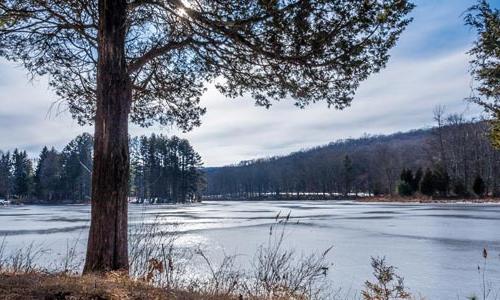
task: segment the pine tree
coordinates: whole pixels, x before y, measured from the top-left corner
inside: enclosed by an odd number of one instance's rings
[[[62,168],[63,168],[61,155],[53,148],[50,150],[45,146],[40,154],[37,167],[35,173],[35,194],[39,199],[51,202],[61,200],[62,178]]]
[[[26,151],[22,151],[15,149],[12,156],[13,166],[13,192],[19,199],[23,199],[27,198],[31,196],[33,191],[33,183],[32,164],[27,155]]]
[[[414,178],[412,170],[410,169],[403,168],[400,177],[401,182],[398,185],[397,190],[399,195],[404,196],[409,196],[413,195],[416,190],[417,189],[413,189],[413,185],[415,178]]]
[[[193,200],[198,197],[199,192],[203,183],[200,179],[202,178],[200,167],[202,166],[201,157],[198,153],[197,154],[186,139],[180,141],[179,146],[180,162],[181,180],[181,184],[180,188],[181,192],[181,199],[183,203],[189,200]]]
[[[435,186],[433,172],[428,168],[427,168],[422,179],[420,186],[420,192],[425,195],[430,196],[434,195],[435,189],[436,191]]]
[[[0,155],[0,197],[2,197],[6,199],[8,199],[11,194],[12,190],[12,181],[13,177],[12,172],[12,165],[11,156],[9,152]]]
[[[413,192],[417,192],[419,189],[420,183],[423,177],[423,172],[422,168],[418,168],[418,169],[415,173],[415,175],[412,182],[410,184],[413,191]]]
[[[45,163],[48,154],[48,150],[47,146],[44,146],[39,156],[36,169],[35,170],[34,182],[35,190],[35,194],[39,199],[44,197],[45,193],[44,188],[41,183],[42,177],[42,167]]]
[[[403,181],[399,183],[397,188],[398,190],[398,194],[401,196],[412,196],[414,192],[413,191],[411,185],[406,182]]]
[[[473,183],[473,191],[476,195],[480,197],[484,196],[484,195],[486,191],[486,186],[484,181],[480,175],[477,175]]]
[[[412,184],[414,180],[414,177],[412,172],[411,169],[409,169],[403,168],[400,177],[401,182],[398,184],[397,191],[399,195],[404,196],[409,196],[413,195],[414,191],[412,188]]]
[[[450,182],[450,178],[447,172],[442,166],[438,166],[433,173],[434,179],[434,186],[437,192],[439,192],[441,196],[447,196],[448,194]]]
[[[144,162],[141,155],[140,148],[140,141],[138,137],[135,137],[130,140],[130,155],[131,159],[130,164],[130,169],[129,192],[130,196],[135,197],[138,203],[143,203],[144,197]]]
[[[78,136],[69,143],[63,150],[61,155],[62,165],[62,170],[61,175],[62,179],[61,183],[65,200],[84,202],[90,200],[91,191],[92,159],[93,138],[89,133],[85,133]]]
[[[453,191],[456,196],[468,196],[469,194],[466,187],[462,181],[458,181],[454,183],[453,187]]]
[[[403,169],[400,176],[401,181],[408,183],[410,183],[412,182],[414,178],[411,169],[409,169],[403,168]]]

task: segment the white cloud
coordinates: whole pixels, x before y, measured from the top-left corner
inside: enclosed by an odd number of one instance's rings
[[[208,165],[222,165],[247,159],[287,153],[301,149],[327,143],[336,139],[361,136],[365,133],[378,134],[423,127],[432,125],[432,111],[437,104],[445,105],[449,112],[461,112],[467,107],[462,99],[468,95],[470,78],[467,72],[467,58],[464,48],[438,57],[413,60],[397,59],[392,60],[387,69],[369,79],[360,88],[351,107],[343,111],[327,109],[325,103],[320,102],[301,110],[294,107],[291,101],[278,102],[268,110],[254,106],[251,99],[226,100],[212,90],[202,99],[208,110],[201,127],[186,135],[201,153]],[[477,113],[474,109],[468,113]],[[227,103],[221,105],[222,100]]]
[[[82,128],[66,113],[58,114],[58,106],[53,104],[57,99],[52,91],[48,90],[48,85],[45,78],[38,80],[30,81],[23,69],[5,61],[0,61],[0,73],[2,76],[0,80],[0,149],[7,150],[17,147],[28,150],[32,154],[39,151],[43,145],[54,145],[60,147],[66,143],[72,138],[85,130],[89,130],[89,128]]]

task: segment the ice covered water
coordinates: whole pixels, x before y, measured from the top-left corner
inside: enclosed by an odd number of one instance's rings
[[[489,254],[486,277],[495,294],[500,288],[500,206],[483,204],[362,204],[346,201],[266,201],[254,202],[228,201],[183,205],[157,205],[153,206],[131,205],[129,209],[131,226],[140,222],[157,220],[159,215],[165,227],[172,228],[181,233],[178,246],[193,247],[203,246],[214,257],[225,254],[239,254],[238,259],[243,266],[251,261],[257,247],[267,241],[270,227],[278,213],[285,214],[291,213],[292,221],[287,230],[286,246],[295,248],[298,254],[323,251],[330,246],[334,247],[329,258],[333,264],[329,274],[335,286],[344,290],[359,291],[366,279],[371,279],[370,256],[386,256],[389,263],[398,267],[398,271],[405,277],[406,284],[412,291],[432,299],[455,299],[481,293],[481,277],[477,267],[483,265],[482,250],[487,247]],[[34,242],[51,251],[45,264],[56,264],[59,257],[63,256],[68,244],[79,239],[80,254],[83,255],[89,222],[90,207],[85,205],[65,206],[14,206],[0,207],[0,235],[6,236],[8,250],[19,248]]]

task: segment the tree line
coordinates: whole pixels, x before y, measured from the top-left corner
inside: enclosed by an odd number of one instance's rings
[[[90,201],[92,186],[92,163],[94,138],[89,133],[83,133],[72,140],[60,151],[44,146],[37,158],[31,160],[26,151],[18,149],[12,151],[0,152],[0,198],[10,199],[17,202],[66,203],[84,203]],[[160,135],[153,135],[149,137],[143,136],[130,139],[131,147],[131,178],[129,188],[129,196],[139,202],[179,202],[192,201],[198,199],[203,183],[202,174],[200,170],[202,163],[200,155],[194,151],[188,141],[174,136],[170,138]]]
[[[432,196],[447,196],[500,195],[500,152],[491,145],[489,138],[489,121],[469,119],[459,114],[444,115],[442,108],[437,108],[435,114],[436,126],[430,129],[417,130],[385,136],[366,136],[356,139],[339,140],[328,145],[294,153],[286,156],[260,159],[242,162],[236,165],[207,169],[207,196],[214,197],[260,198],[265,197],[304,197],[309,194],[326,196],[369,195],[387,195],[398,194],[412,196],[416,193]]]
[[[12,152],[3,152],[0,161],[0,197],[11,199],[21,202],[28,202],[36,200],[52,203],[65,201],[78,202],[84,202],[89,200],[91,191],[91,179],[92,159],[93,137],[89,134],[85,133],[78,136],[67,144],[60,152],[53,148],[44,147],[37,159],[30,159],[26,151],[17,149]]]

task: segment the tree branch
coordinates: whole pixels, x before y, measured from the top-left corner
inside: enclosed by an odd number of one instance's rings
[[[129,74],[133,73],[152,60],[173,50],[182,48],[187,46],[195,42],[195,40],[191,38],[186,39],[181,41],[171,41],[166,44],[162,46],[158,46],[154,47],[142,56],[135,59],[129,63],[128,70]]]

